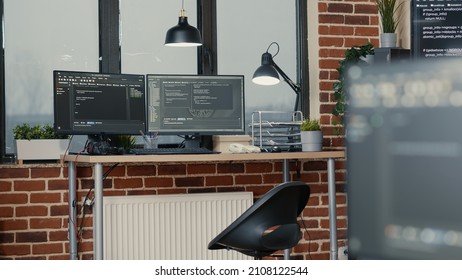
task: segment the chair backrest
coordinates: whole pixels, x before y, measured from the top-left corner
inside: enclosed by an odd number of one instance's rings
[[[211,249],[233,249],[250,256],[256,257],[260,257],[268,255],[278,250],[291,248],[297,244],[301,236],[297,218],[306,206],[310,195],[310,188],[303,182],[296,181],[283,183],[272,189],[258,200],[237,219],[210,242],[208,248]]]

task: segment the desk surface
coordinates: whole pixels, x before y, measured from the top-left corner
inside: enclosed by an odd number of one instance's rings
[[[317,159],[340,158],[345,157],[345,151],[322,151],[320,152],[293,152],[271,153],[260,153],[238,154],[223,153],[219,154],[206,154],[159,155],[68,155],[62,156],[62,161],[85,163],[102,163],[147,162],[155,162],[159,163],[168,162],[192,162],[227,161],[250,161],[295,159]]]

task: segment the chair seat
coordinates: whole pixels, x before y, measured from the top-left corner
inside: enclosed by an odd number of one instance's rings
[[[288,249],[296,245],[299,241],[301,237],[300,227],[297,220],[298,217],[305,207],[308,201],[310,194],[310,189],[304,182],[287,182],[279,185],[272,189],[258,200],[238,218],[211,241],[208,246],[209,250],[224,249],[231,249],[256,258],[267,256],[279,250]]]

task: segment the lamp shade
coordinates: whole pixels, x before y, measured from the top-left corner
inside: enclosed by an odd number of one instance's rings
[[[262,66],[258,67],[253,76],[252,81],[257,84],[262,85],[274,85],[279,83],[280,82],[279,75],[277,71],[273,65],[273,61],[272,56],[270,53],[267,52],[262,55]]]
[[[167,31],[165,42],[165,46],[176,46],[181,47],[198,46],[202,45],[200,33],[198,29],[188,24],[187,17],[185,16],[180,16],[179,19],[178,25],[171,28]]]

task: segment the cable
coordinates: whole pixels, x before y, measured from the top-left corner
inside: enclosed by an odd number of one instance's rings
[[[87,201],[89,198],[90,194],[93,189],[93,187],[91,187],[85,196],[81,207],[79,211],[80,212],[82,212],[82,217],[81,222],[79,226],[79,230],[77,232],[77,236],[80,237],[81,237],[83,229],[83,225],[85,218],[86,211],[85,210],[87,205]],[[90,206],[91,208],[92,202],[91,204],[87,206]]]
[[[304,219],[300,216],[300,219],[306,232],[308,236],[308,255],[310,260],[312,260],[311,251],[310,252],[311,244],[311,237],[305,223]]]
[[[78,228],[78,230],[74,220],[72,222],[73,224],[77,234],[79,241],[81,241],[83,226],[85,220],[86,210],[85,212],[86,206],[92,206],[93,202],[89,205],[87,205],[87,201],[89,198],[91,193],[94,188],[94,185],[92,185],[85,196],[82,204],[77,214],[77,217],[82,212],[82,216],[80,224]],[[112,171],[112,170],[120,164],[116,163],[110,167],[103,175],[103,182]],[[78,248],[77,251],[78,253]]]
[[[73,135],[71,135],[70,139],[69,137],[69,142],[64,153],[64,155],[67,155],[68,153],[73,139]]]
[[[277,46],[277,50],[275,54],[271,56],[274,58],[279,52],[279,48],[280,50],[279,44],[276,42],[272,42],[268,47],[266,52],[269,53],[269,49],[270,49],[272,45],[276,45]]]

